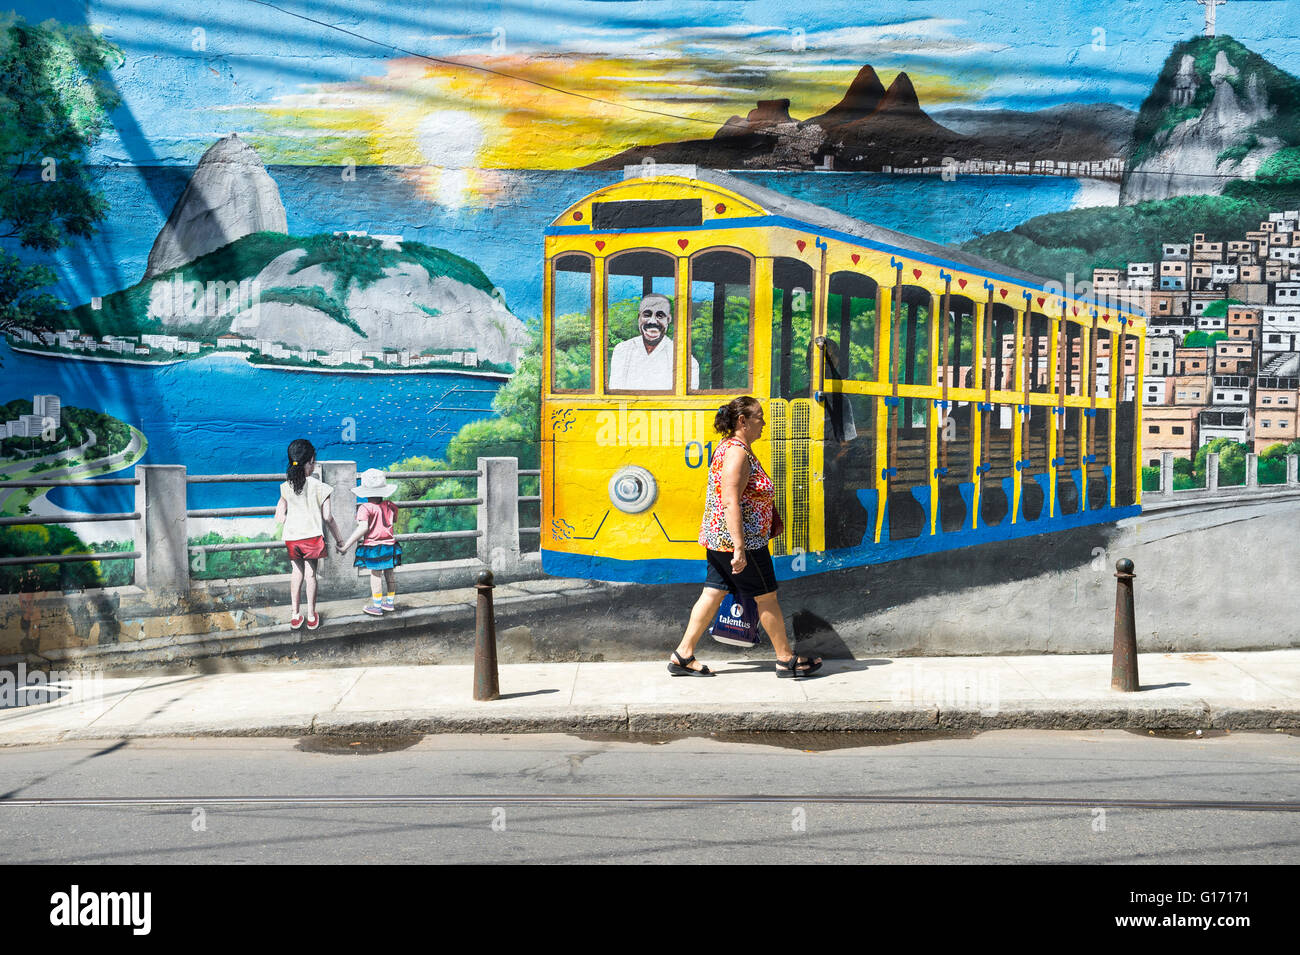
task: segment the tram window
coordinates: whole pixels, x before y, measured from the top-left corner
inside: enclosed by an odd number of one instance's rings
[[[954,295],[949,298],[948,309],[946,349],[941,346],[940,361],[940,378],[953,388],[975,387],[973,370],[974,352],[972,337],[974,333],[974,306],[969,298]]]
[[[798,259],[777,256],[773,261],[773,318],[771,362],[772,396],[787,399],[809,395],[809,362],[805,359],[811,346],[814,305],[814,273],[812,268]],[[805,356],[804,360],[796,360],[794,356]]]
[[[900,293],[895,339],[891,346],[896,379],[901,384],[932,385],[932,360],[930,344],[931,320],[931,294],[922,288],[914,286],[903,286]],[[904,429],[925,427],[926,422],[925,408],[929,405],[926,399],[904,398],[904,412],[901,425]]]
[[[554,260],[552,278],[552,389],[557,392],[571,391],[576,392],[590,391],[592,387],[592,344],[594,337],[592,315],[592,260],[583,254],[564,254]]]
[[[1045,393],[1051,391],[1051,367],[1053,363],[1051,348],[1050,321],[1047,316],[1036,312],[1031,312],[1028,327],[1028,337],[1026,343],[1026,381],[1030,392]]]
[[[1111,393],[1110,388],[1112,365],[1112,357],[1111,352],[1113,341],[1112,333],[1108,329],[1096,328],[1096,334],[1095,345],[1096,351],[1091,364],[1095,372],[1095,394],[1100,399],[1108,399]]]
[[[692,381],[691,390],[715,391],[748,390],[750,386],[752,312],[752,259],[739,253],[727,251],[711,251],[696,255],[691,261],[690,288],[690,347],[693,370],[698,365],[698,378]]]
[[[878,374],[875,353],[877,345],[877,283],[870,278],[850,271],[839,271],[830,276],[826,334],[828,345],[824,377],[830,379],[874,380]]]
[[[931,357],[930,353],[931,303],[930,293],[916,286],[902,286],[898,323],[895,331],[894,358],[897,380],[901,383],[923,385],[931,385]]]
[[[675,362],[672,337],[676,289],[676,259],[670,255],[650,250],[633,250],[609,258],[607,266],[606,308],[606,391],[671,392],[674,387]],[[698,366],[692,361],[692,384],[698,379]]]
[[[1002,303],[994,303],[990,312],[988,338],[989,370],[992,390],[1012,391],[1015,389],[1015,368],[1017,317],[1013,309]]]
[[[1083,328],[1075,322],[1063,320],[1061,324],[1061,335],[1063,339],[1062,380],[1058,385],[1058,391],[1068,395],[1087,395],[1088,378],[1083,358],[1084,343],[1086,339]]]

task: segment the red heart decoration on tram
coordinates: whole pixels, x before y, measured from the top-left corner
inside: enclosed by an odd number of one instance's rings
[[[799,251],[803,252],[806,247],[806,242],[803,240],[797,240],[796,245]]]
[[[913,269],[912,271],[915,278],[920,279],[922,275],[922,271],[918,269]]]
[[[689,241],[685,239],[678,239],[677,243],[682,250],[686,249],[689,243]]]
[[[602,240],[598,240],[594,243],[598,251],[602,250],[605,246],[605,242]]]
[[[1109,314],[1107,313],[1102,316],[1104,320],[1109,320]]]
[[[1077,306],[1076,306],[1072,308],[1072,310],[1073,314],[1077,316],[1079,310]]]
[[[861,256],[857,253],[851,254],[851,258],[854,264],[858,264],[860,260]]]
[[[1008,291],[1005,289],[1001,289],[1000,292],[1001,297],[1005,299],[1008,295]]]
[[[1040,307],[1044,304],[1046,298],[1042,297],[1038,297],[1037,302]]]
[[[958,279],[959,286],[963,289],[967,286],[967,279]]]

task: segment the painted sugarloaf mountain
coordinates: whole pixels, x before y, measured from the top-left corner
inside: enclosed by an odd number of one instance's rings
[[[839,102],[824,112],[801,121],[790,115],[791,99],[761,100],[747,116],[732,115],[711,138],[633,147],[584,168],[615,169],[647,159],[667,163],[689,163],[712,168],[883,170],[939,165],[945,160],[1016,164],[1046,160],[1078,162],[1116,160],[1129,136],[1135,117],[1131,111],[1109,104],[1074,105],[1035,112],[1000,110],[987,122],[978,110],[951,110],[951,126],[935,120],[923,109],[908,73],[899,72],[886,89],[872,66],[862,66]]]

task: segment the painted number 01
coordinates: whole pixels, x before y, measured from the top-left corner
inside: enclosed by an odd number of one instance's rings
[[[714,447],[712,441],[703,444],[697,441],[692,441],[685,446],[684,453],[686,466],[690,468],[697,468],[707,463],[711,464]]]

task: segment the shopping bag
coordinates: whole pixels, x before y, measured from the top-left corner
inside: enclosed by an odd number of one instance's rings
[[[760,641],[758,633],[758,612],[756,601],[751,597],[742,598],[729,593],[722,602],[715,620],[709,630],[716,642],[747,648],[754,648]]]

